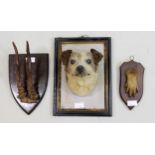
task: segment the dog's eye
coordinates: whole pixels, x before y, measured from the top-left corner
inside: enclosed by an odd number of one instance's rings
[[[76,61],[72,59],[70,62],[71,64],[75,64]]]
[[[87,64],[91,64],[92,63],[91,59],[88,59],[86,60]]]

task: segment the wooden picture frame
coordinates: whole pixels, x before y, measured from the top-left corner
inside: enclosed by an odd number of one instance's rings
[[[55,38],[55,53],[54,62],[55,60],[54,69],[54,99],[53,114],[56,116],[112,116],[112,93],[111,72],[111,38],[109,37],[82,37],[78,38]],[[102,53],[103,55],[102,64],[101,61],[97,67],[99,66],[100,70],[98,77],[102,77],[101,75],[102,73],[104,78],[100,78],[100,84],[98,81],[94,89],[89,95],[80,97],[72,93],[67,87],[66,80],[63,80],[65,75],[65,69],[63,69],[62,58],[62,52],[67,49],[70,50],[71,47],[73,51],[79,49],[80,52],[83,52],[85,50],[99,49],[98,51]],[[70,102],[74,99],[74,103]],[[76,99],[78,100],[76,104],[75,103]],[[94,63],[93,59],[91,63]],[[83,101],[84,102],[79,102],[79,101]],[[86,69],[87,71],[87,66]],[[103,68],[102,70],[100,69]]]

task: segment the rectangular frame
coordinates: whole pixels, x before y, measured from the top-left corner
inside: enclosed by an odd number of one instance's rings
[[[81,37],[79,38],[55,38],[55,50],[54,77],[54,101],[53,112],[54,116],[112,116],[112,92],[111,73],[111,38],[109,37],[97,37],[93,38],[87,37]],[[61,49],[60,47],[63,42],[70,42],[68,43],[75,42],[73,43],[78,42],[82,43],[87,42],[101,42],[103,43],[105,47],[104,52],[105,56],[104,57],[104,74],[106,75],[104,81],[105,99],[105,109],[93,109],[61,109],[61,95],[60,91],[61,87]]]

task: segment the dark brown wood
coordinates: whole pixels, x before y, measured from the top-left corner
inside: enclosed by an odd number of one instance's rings
[[[35,58],[35,62],[33,63],[31,63],[32,75],[32,82],[36,89],[39,96],[35,103],[22,103],[18,96],[19,95],[18,92],[16,76],[16,55],[12,54],[10,55],[9,56],[9,75],[10,87],[13,95],[16,101],[21,108],[28,114],[29,114],[38,106],[42,99],[45,93],[47,87],[48,79],[48,70],[49,66],[48,59],[48,54],[31,54],[30,56]],[[18,56],[19,60],[20,68],[19,74],[20,72],[20,79],[24,88],[26,89],[27,85],[27,81],[26,64],[27,54],[19,54]]]
[[[137,103],[141,100],[143,93],[143,81],[144,71],[144,67],[139,63],[132,60],[128,62],[124,62],[120,67],[120,95],[122,99],[127,106],[130,110],[134,108],[134,106],[129,106],[127,105],[127,101],[131,101],[136,100],[137,102]],[[133,72],[133,75],[136,74],[135,77],[137,74],[137,87],[134,93],[129,93],[129,91],[127,91],[127,79],[128,81],[127,74],[128,72],[126,71],[130,71]]]

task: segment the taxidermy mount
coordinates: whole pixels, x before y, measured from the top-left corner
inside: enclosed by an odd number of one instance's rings
[[[138,74],[137,70],[133,68],[130,68],[126,70],[126,93],[128,93],[129,97],[133,97],[131,96],[135,97],[135,96],[138,91]]]
[[[94,89],[96,86],[98,78],[98,67],[99,63],[103,57],[103,56],[101,53],[94,49],[90,49],[90,52],[76,52],[71,50],[67,50],[62,53],[62,61],[65,67],[66,79],[68,86],[73,93],[78,96],[86,96],[90,94]]]
[[[37,101],[39,98],[39,94],[38,94],[36,86],[33,84],[32,77],[32,73],[31,58],[29,48],[29,44],[30,43],[26,42],[26,50],[27,54],[26,65],[26,79],[27,77],[26,83],[26,87],[24,87],[24,85],[22,83],[21,79],[19,59],[18,52],[17,48],[14,42],[13,41],[13,46],[15,50],[16,56],[16,79],[17,83],[18,93],[19,94],[18,97],[19,98],[21,102],[29,103],[33,103]]]
[[[17,102],[20,107],[28,114],[30,114],[36,107],[40,102],[43,97],[44,93],[45,93],[48,79],[48,54],[30,54],[30,49],[28,41],[26,43],[26,54],[18,54],[18,50],[17,47],[14,42],[12,42],[15,53],[15,55],[9,55],[9,74],[10,84],[13,95]]]
[[[143,84],[144,68],[141,64],[132,60],[128,61],[130,62],[125,62],[121,65],[120,70],[120,95],[122,99],[131,111],[136,105],[137,107],[137,105],[141,98],[143,93]]]

